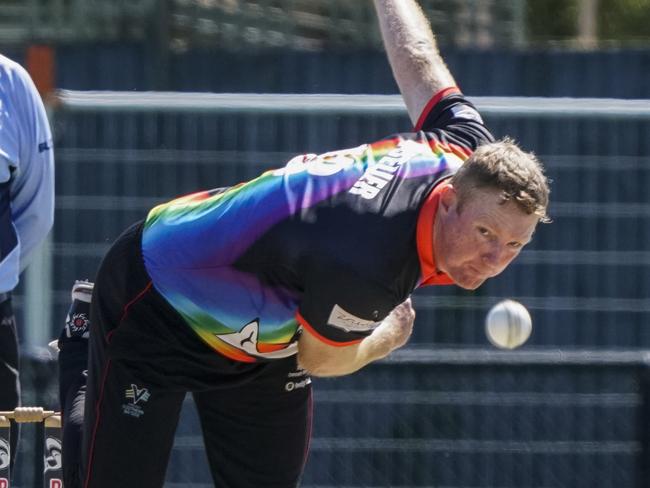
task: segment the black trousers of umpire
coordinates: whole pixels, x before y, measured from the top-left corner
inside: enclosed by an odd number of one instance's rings
[[[177,313],[154,289],[142,263],[141,248],[141,224],[129,228],[116,242],[102,262],[95,284],[91,308],[91,324],[87,384],[72,393],[71,411],[64,411],[64,424],[74,419],[80,396],[85,396],[82,434],[81,463],[66,454],[66,442],[64,438],[65,488],[92,488],[117,487],[158,488],[163,486],[168,461],[183,400],[187,391],[192,393],[198,409],[208,458],[215,486],[233,488],[286,488],[298,486],[306,460],[311,426],[311,386],[307,377],[297,369],[295,357],[274,361],[250,364],[231,361],[217,354],[201,341]],[[74,358],[66,358],[64,346],[60,354],[61,367],[74,362]]]

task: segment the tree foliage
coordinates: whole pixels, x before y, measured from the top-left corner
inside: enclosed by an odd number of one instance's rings
[[[597,35],[600,41],[618,41],[622,43],[632,41],[644,41],[650,43],[650,0],[598,0]],[[527,38],[532,43],[548,41],[565,41],[573,39],[578,35],[578,19],[581,0],[527,0],[526,4],[527,24]]]
[[[650,0],[600,0],[599,8],[598,31],[600,40],[643,40],[650,41]]]

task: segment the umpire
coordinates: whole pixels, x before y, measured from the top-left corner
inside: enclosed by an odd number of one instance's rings
[[[0,54],[0,410],[13,410],[20,402],[19,362],[17,333],[10,292],[17,286],[20,273],[27,265],[34,251],[49,231],[53,222],[54,200],[54,164],[51,132],[43,103],[28,73],[17,63]],[[17,427],[12,426],[11,449],[14,454],[18,436]]]

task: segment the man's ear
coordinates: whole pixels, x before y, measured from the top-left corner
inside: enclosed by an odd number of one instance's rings
[[[458,195],[456,190],[451,184],[447,184],[441,189],[440,204],[441,209],[447,214],[451,209],[455,209],[457,204],[458,199]]]

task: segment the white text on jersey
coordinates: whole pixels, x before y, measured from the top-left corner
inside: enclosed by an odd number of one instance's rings
[[[377,164],[368,167],[364,173],[349,191],[352,194],[358,195],[365,199],[374,199],[379,193],[395,176],[400,166],[422,151],[421,145],[413,141],[402,141],[396,148],[381,158]]]

